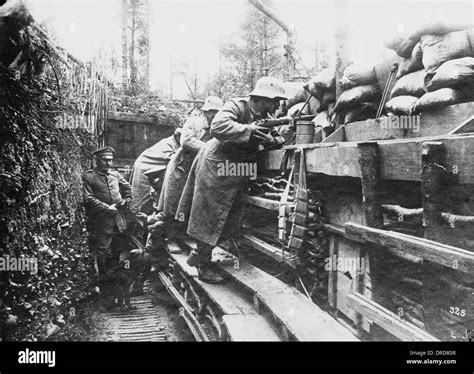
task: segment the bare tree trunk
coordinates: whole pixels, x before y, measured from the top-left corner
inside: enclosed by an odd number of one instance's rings
[[[136,88],[137,82],[137,74],[135,56],[135,38],[137,15],[137,8],[138,4],[137,0],[131,0],[131,27],[130,48],[129,52],[130,66],[130,82],[133,90],[137,89]]]
[[[146,13],[146,22],[144,26],[145,27],[145,31],[144,31],[147,42],[147,45],[145,51],[145,69],[144,78],[145,88],[148,90],[150,86],[149,80],[150,70],[150,44],[149,46],[150,40],[150,7],[149,0],[145,0],[144,4],[145,4],[144,8]]]
[[[122,0],[122,87],[124,91],[128,89],[128,47],[127,36],[128,10],[129,6],[128,4],[128,0]]]

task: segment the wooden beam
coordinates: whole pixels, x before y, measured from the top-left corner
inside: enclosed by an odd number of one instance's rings
[[[459,184],[474,184],[474,165],[471,160],[474,159],[474,135],[462,135],[412,139],[402,139],[378,141],[380,160],[380,178],[388,180],[398,180],[421,181],[422,162],[421,158],[423,141],[442,141],[446,151],[445,167],[449,172],[456,168]],[[337,143],[327,143],[323,142],[309,145],[306,149],[307,172],[314,173],[321,173],[332,176],[338,176],[361,177],[359,163],[359,151],[356,143],[351,142]],[[272,150],[265,154],[262,166],[267,170],[279,170],[281,162],[285,149]]]
[[[363,198],[362,205],[366,223],[371,227],[381,228],[383,225],[383,216],[378,194],[378,190],[377,188],[380,182],[380,161],[377,142],[366,142],[357,144],[360,152],[359,159],[360,167],[362,192]]]
[[[337,309],[337,270],[333,270],[332,266],[329,271],[328,278],[328,301],[330,306]],[[339,237],[336,235],[330,235],[329,242],[329,255],[330,259],[335,259],[338,255]]]
[[[352,333],[342,326],[331,316],[320,308],[300,292],[292,287],[241,259],[237,268],[231,263],[219,263],[219,267],[244,287],[257,295],[261,304],[271,310],[275,319],[287,328],[289,333],[297,340],[302,341],[359,341]]]
[[[394,255],[405,260],[418,264],[423,263],[423,259],[417,256],[409,254],[396,248],[384,248],[389,252]],[[340,235],[349,239],[355,239],[346,234],[345,228],[346,227],[332,224],[323,224],[323,228],[334,234]]]
[[[359,294],[348,295],[348,302],[349,306],[363,315],[368,319],[372,321],[402,341],[439,341],[438,339],[411,323],[401,319],[395,314],[387,309]]]
[[[472,116],[460,125],[455,128],[451,131],[449,133],[450,135],[455,134],[460,134],[465,133],[474,132],[474,116]]]
[[[342,142],[346,141],[345,128],[345,126],[343,125],[340,127],[331,134],[324,139],[323,139],[321,143],[325,143]]]
[[[424,142],[422,150],[422,165],[421,184],[422,194],[423,216],[423,223],[425,238],[437,239],[439,229],[442,225],[442,208],[445,198],[444,188],[442,184],[445,173],[444,160],[445,156],[443,142]]]
[[[122,112],[108,111],[108,120],[112,120],[121,121],[152,124],[168,127],[175,127],[167,123],[166,123],[155,116],[151,117],[148,117],[131,113]]]
[[[244,234],[239,240],[266,255],[271,257],[279,262],[284,262],[289,266],[295,269],[299,263],[298,257],[287,252],[285,253],[280,249],[275,247],[256,237],[252,235],[248,234]]]
[[[275,200],[268,199],[256,196],[250,196],[246,195],[241,198],[243,202],[251,205],[265,209],[274,211],[278,211],[279,209],[279,205],[280,205],[279,201]],[[289,205],[286,209],[290,209]]]
[[[411,255],[457,270],[470,274],[474,273],[474,252],[455,247],[429,240],[395,232],[377,229],[349,222],[345,226],[346,236],[350,239],[363,243],[370,242],[378,245],[384,249],[393,249]]]

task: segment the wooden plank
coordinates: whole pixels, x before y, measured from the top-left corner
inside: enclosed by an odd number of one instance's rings
[[[239,240],[246,244],[270,257],[271,257],[279,262],[284,262],[289,266],[295,269],[300,262],[297,256],[291,254],[287,252],[283,253],[282,249],[277,248],[254,236],[249,234],[244,234]]]
[[[445,189],[443,186],[443,181],[445,177],[444,156],[444,148],[442,142],[424,142],[422,150],[422,178],[421,185],[423,213],[423,225],[425,238],[436,240],[443,225],[442,217],[441,213],[445,198]]]
[[[221,311],[225,314],[231,315],[238,314],[256,314],[256,313],[251,304],[241,297],[234,284],[230,284],[221,285],[215,284],[211,284],[200,281],[197,277],[197,269],[194,267],[190,267],[186,262],[187,255],[180,253],[172,253],[170,255],[187,275],[195,279],[193,279],[200,289],[206,292],[210,299],[215,302]]]
[[[418,327],[406,321],[402,320],[395,314],[376,303],[359,294],[348,295],[348,303],[350,307],[356,310],[393,335],[403,341],[440,341]]]
[[[342,142],[346,141],[345,131],[345,127],[344,125],[340,127],[327,137],[324,139],[323,139],[321,143],[325,143]]]
[[[269,210],[278,211],[279,209],[279,201],[267,199],[265,198],[254,196],[250,196],[246,195],[242,197],[243,202],[265,209]]]
[[[259,300],[271,310],[277,320],[286,326],[290,334],[298,340],[305,341],[358,341],[356,337],[310,300],[294,288],[286,284],[243,260],[239,260],[239,265],[237,269],[230,263],[220,265],[220,268],[252,292],[256,294]]]
[[[276,332],[267,324],[262,324],[261,316],[257,315],[224,315],[221,320],[224,322],[231,341],[281,341]]]
[[[433,241],[391,231],[386,231],[348,222],[345,226],[346,236],[351,239],[363,243],[370,242],[376,244],[385,249],[391,248],[445,266],[449,268],[472,274],[474,271],[474,252],[443,244]]]
[[[474,116],[471,116],[471,117],[451,131],[448,133],[451,135],[456,134],[460,134],[465,133],[474,132]]]
[[[378,142],[380,158],[380,179],[421,181],[421,164],[422,144],[426,141],[442,140],[446,150],[445,164],[448,171],[452,171],[456,165],[458,173],[458,181],[463,184],[474,184],[474,166],[471,161],[474,157],[474,135],[459,135],[428,138],[388,140]],[[322,173],[334,176],[341,176],[360,177],[359,158],[357,143],[349,142],[327,144],[323,143],[312,144],[306,147],[307,171],[311,173]],[[266,170],[278,170],[285,150],[272,150],[265,154],[262,164]]]
[[[161,126],[174,127],[168,123],[160,122],[158,117],[148,117],[132,113],[109,111],[108,114],[108,119],[115,121],[123,121],[136,123],[160,125]]]
[[[345,130],[346,142],[375,140],[437,136],[445,134],[452,134],[474,132],[474,119],[471,114],[474,113],[474,102],[457,104],[435,110],[431,110],[416,116],[398,116],[401,121],[409,120],[414,121],[413,126],[408,126],[406,121],[404,128],[387,128],[385,118],[373,119],[362,121],[353,122],[347,125]]]
[[[328,301],[330,306],[337,309],[337,270],[335,270],[331,267],[329,271],[328,278]],[[338,254],[339,239],[337,235],[330,235],[329,242],[329,255],[330,259],[337,258]]]
[[[376,119],[370,119],[363,121],[354,122],[346,125],[345,135],[346,133],[346,140],[350,142],[379,140],[403,138],[413,138],[420,137],[420,132],[415,129],[391,128],[387,128],[387,117]]]
[[[474,101],[452,105],[436,110],[431,110],[421,114],[421,136],[430,136],[437,135],[442,133],[447,134],[461,124],[467,121],[474,114]]]

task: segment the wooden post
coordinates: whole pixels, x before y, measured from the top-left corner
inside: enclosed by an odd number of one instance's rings
[[[380,160],[378,146],[377,142],[366,142],[358,144],[359,154],[359,161],[361,173],[361,183],[363,200],[362,201],[362,208],[366,225],[370,227],[379,228],[383,228],[383,216],[382,207],[378,195],[378,187],[380,179]],[[371,299],[372,294],[375,290],[375,285],[372,283],[371,274],[374,269],[370,269],[369,256],[369,250],[371,245],[368,244],[360,250],[360,257],[364,262],[364,268],[365,272],[362,274],[356,273],[356,286],[355,291]],[[360,332],[362,329],[362,324],[364,320],[360,314],[358,315],[359,327]]]
[[[377,185],[380,179],[380,167],[378,147],[377,142],[366,142],[358,144],[360,159],[359,159],[361,171],[361,180],[363,200],[362,204],[367,226],[377,228],[383,228],[383,217],[382,208],[378,198]]]
[[[439,228],[443,225],[442,220],[442,202],[444,198],[442,191],[442,182],[444,174],[443,166],[444,160],[444,148],[442,142],[424,142],[422,148],[422,170],[421,183],[423,211],[423,223],[425,238],[436,240]]]
[[[328,284],[328,299],[329,305],[333,308],[337,308],[337,260],[338,254],[339,240],[338,235],[330,233],[329,252],[329,259],[330,257],[329,263],[333,266],[329,269]],[[334,260],[336,262],[334,265]],[[332,270],[335,268],[336,270]]]

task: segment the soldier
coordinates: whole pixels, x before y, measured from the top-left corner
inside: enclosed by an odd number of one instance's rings
[[[111,147],[105,147],[93,152],[96,159],[96,167],[92,170],[88,170],[83,176],[83,183],[84,205],[88,217],[87,226],[89,234],[89,246],[94,259],[99,277],[99,285],[103,295],[101,302],[101,310],[111,308],[114,303],[113,291],[107,283],[102,282],[100,278],[117,263],[120,252],[120,247],[112,244],[113,239],[120,233],[116,223],[121,224],[119,209],[128,208],[131,200],[132,189],[129,183],[115,170],[111,168],[115,150]]]
[[[253,155],[260,145],[271,145],[276,144],[273,136],[266,133],[266,129],[257,125],[256,121],[266,118],[278,108],[280,99],[286,99],[284,85],[277,78],[265,77],[258,80],[255,88],[248,98],[230,99],[216,115],[211,124],[211,134],[215,137],[210,140],[198,154],[194,161],[178,206],[176,218],[184,217],[188,222],[187,233],[197,240],[197,251],[192,251],[187,261],[189,265],[198,267],[198,275],[201,280],[211,283],[217,283],[223,281],[211,261],[213,247],[226,238],[237,234],[240,224],[242,204],[238,202],[238,196],[244,189],[248,176],[226,175],[219,175],[219,164],[230,163],[250,163],[255,161]]]
[[[151,185],[145,173],[154,168],[162,165],[166,166],[172,157],[178,149],[180,145],[181,128],[175,129],[174,134],[161,140],[151,147],[143,151],[136,160],[133,166],[130,181],[133,190],[132,195],[132,199],[131,210],[135,213],[139,211],[150,215],[153,211],[152,204],[150,199],[146,200],[146,196],[149,195]]]
[[[162,211],[162,217],[166,220],[174,220],[176,214],[176,210],[190,170],[193,161],[197,153],[204,147],[205,143],[211,139],[210,130],[210,126],[216,114],[224,104],[219,97],[214,96],[210,96],[205,99],[204,105],[201,107],[202,116],[190,116],[183,126],[180,142],[181,146],[176,153],[171,159],[167,167],[163,185],[158,205],[158,211]]]

